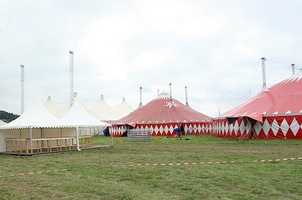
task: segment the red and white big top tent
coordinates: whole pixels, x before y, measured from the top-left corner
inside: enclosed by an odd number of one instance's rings
[[[214,119],[213,126],[213,135],[220,137],[230,138],[247,139],[302,139],[302,76],[301,75],[295,75],[276,84],[269,88],[263,87],[262,91],[246,102]]]
[[[122,136],[125,131],[130,127],[144,131],[146,130],[150,130],[153,136],[169,136],[173,135],[174,129],[178,128],[182,125],[186,134],[196,134],[211,133],[211,117],[208,116],[196,111],[190,107],[183,104],[177,100],[173,98],[167,93],[163,92],[156,98],[148,103],[144,106],[141,106],[132,112],[128,115],[116,121],[113,125],[110,133],[115,136]]]

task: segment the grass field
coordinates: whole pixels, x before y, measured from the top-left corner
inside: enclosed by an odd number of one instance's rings
[[[0,155],[0,199],[283,199],[302,199],[302,160],[261,163],[254,163],[249,161],[295,157],[302,157],[302,140],[253,140],[240,142],[235,140],[216,138],[209,135],[191,136],[192,140],[180,140],[172,138],[158,137],[153,137],[151,142],[128,142],[126,138],[114,138],[114,147],[65,153],[34,156],[22,156]],[[203,162],[221,162],[222,160],[228,164],[206,164],[175,166],[126,166],[133,164],[141,164]],[[100,137],[95,137],[94,142],[100,144],[110,144],[110,138]]]

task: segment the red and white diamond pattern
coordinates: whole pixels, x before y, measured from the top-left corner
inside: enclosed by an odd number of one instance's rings
[[[184,129],[187,135],[208,134],[212,134],[219,137],[231,138],[246,139],[250,138],[252,133],[254,139],[302,139],[302,115],[289,115],[287,116],[268,116],[264,117],[263,123],[257,122],[248,118],[240,118],[231,124],[225,119],[214,120],[213,123],[188,123],[184,124]],[[169,124],[138,124],[136,128],[142,130],[149,130],[152,132],[152,136],[168,136],[172,135],[175,128],[179,128],[180,124],[174,123]],[[126,130],[126,126],[113,126],[110,131],[113,136],[122,136]]]
[[[234,138],[249,139],[252,133],[254,139],[302,139],[302,115],[291,115],[287,116],[270,116],[264,117],[263,123],[257,122],[248,118],[240,118],[236,121],[231,124],[225,119],[218,119],[213,122],[213,134],[219,137]]]
[[[174,130],[174,129],[179,128],[180,124],[174,123],[170,123],[172,124],[138,124],[136,128],[136,129],[143,130],[149,130],[152,132],[152,136],[169,136],[173,134]],[[184,126],[184,130],[187,135],[208,134],[212,133],[212,125],[209,121],[208,123],[189,123],[183,124]],[[110,128],[110,133],[114,136],[122,136],[125,131],[126,131],[126,127],[124,126],[112,126],[111,130]]]

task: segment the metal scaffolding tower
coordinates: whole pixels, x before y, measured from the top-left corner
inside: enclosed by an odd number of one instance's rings
[[[143,107],[142,106],[142,87],[140,87],[140,101],[139,108]]]
[[[187,86],[185,86],[185,96],[186,102],[186,106],[189,106],[188,99],[187,90]]]
[[[70,108],[73,104],[74,98],[74,55],[73,51],[69,51],[70,55]]]
[[[24,110],[24,65],[20,65],[21,67],[21,114],[23,114]]]
[[[266,73],[265,64],[266,58],[264,57],[261,58],[262,62],[262,74],[263,82],[262,80],[263,84],[262,90],[266,90],[267,89],[266,80]]]

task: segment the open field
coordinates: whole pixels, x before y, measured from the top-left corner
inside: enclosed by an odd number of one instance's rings
[[[0,155],[0,199],[302,199],[302,160],[284,161],[264,163],[254,163],[249,161],[295,157],[302,157],[302,140],[268,140],[240,141],[217,138],[207,135],[201,136],[190,136],[193,140],[180,140],[172,138],[153,137],[151,142],[128,142],[126,138],[114,138],[114,147],[66,153],[32,156],[22,156]],[[133,164],[205,162],[221,162],[223,160],[228,164],[202,164],[178,166],[125,166]],[[110,138],[100,137],[95,137],[93,142],[110,144]],[[24,175],[21,173],[34,173]]]

